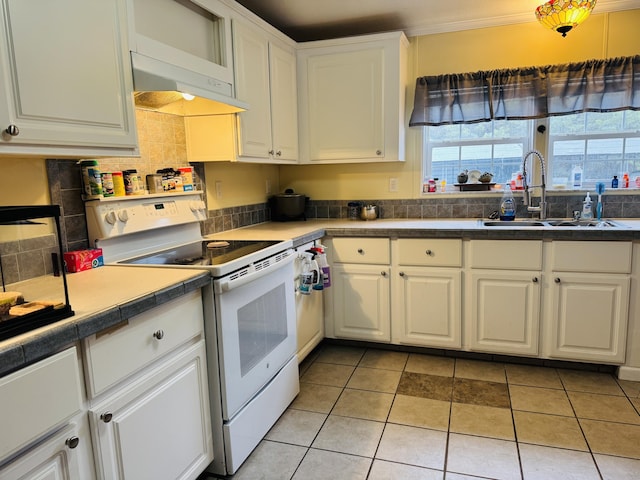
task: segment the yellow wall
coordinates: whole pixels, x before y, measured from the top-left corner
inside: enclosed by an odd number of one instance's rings
[[[272,193],[278,193],[279,189],[278,180],[278,167],[270,165],[241,164],[226,162],[213,162],[205,164],[205,176],[207,180],[207,205],[210,210],[242,205],[261,203],[265,202],[267,198],[266,187],[266,181],[270,182]],[[219,199],[216,192],[216,182],[220,182],[221,197]]]
[[[407,119],[411,112],[413,100],[413,84],[417,76],[467,72],[471,71],[573,62],[595,58],[602,58],[640,54],[640,9],[591,16],[586,22],[571,32],[564,38],[559,34],[542,27],[534,20],[530,23],[414,37],[410,39],[410,62],[407,91]],[[413,198],[420,197],[421,170],[421,128],[407,128],[407,159],[404,163],[384,164],[305,166],[285,166],[280,168],[280,183],[285,187],[291,187],[315,199],[368,199]],[[390,177],[399,178],[399,191],[391,194],[388,187]]]
[[[46,171],[45,160],[37,158],[2,158],[0,164],[4,180],[0,189],[0,205],[6,206],[13,205],[45,205],[50,203],[50,199]]]

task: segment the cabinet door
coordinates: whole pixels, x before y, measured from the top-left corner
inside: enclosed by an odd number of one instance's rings
[[[279,162],[298,163],[297,88],[296,59],[293,51],[286,50],[272,43],[269,45],[270,75],[271,107],[272,132],[273,136],[273,158]]]
[[[446,269],[401,267],[396,278],[394,274],[395,285],[393,301],[397,302],[394,307],[394,313],[393,332],[394,342],[433,347],[440,347],[461,348],[461,272],[457,269]]]
[[[0,70],[5,98],[0,102],[1,142],[5,151],[11,146],[17,147],[12,151],[29,153],[66,152],[62,147],[74,147],[73,154],[103,151],[114,154],[110,149],[127,149],[128,156],[136,146],[129,53],[126,44],[126,26],[123,0],[56,0],[48,2],[37,2],[30,0],[1,0],[0,5]],[[14,125],[20,130],[14,137],[3,132],[9,125]]]
[[[551,325],[549,329],[550,341],[550,356],[578,360],[617,363],[624,363],[628,314],[630,278],[626,275],[563,273],[553,273]]]
[[[261,31],[234,20],[233,25],[233,42],[236,77],[235,81],[237,98],[249,104],[251,108],[244,112],[239,113],[239,129],[238,133],[239,155],[243,157],[253,157],[257,159],[269,159],[269,153],[272,147],[269,71],[269,46],[267,38]]]
[[[332,282],[334,318],[334,333],[336,337],[385,342],[390,342],[390,292],[389,267],[385,266],[343,264],[334,266],[332,273]]]
[[[91,455],[91,440],[85,414],[78,422],[70,424],[42,443],[23,454],[15,461],[0,469],[0,477],[4,480],[86,480],[94,478]]]
[[[540,296],[540,272],[488,270],[472,270],[471,275],[471,297],[468,309],[470,316],[470,346],[474,350],[497,353],[533,355],[538,355]]]
[[[385,153],[384,134],[383,86],[384,48],[374,48],[366,50],[310,56],[306,61],[308,94],[305,100],[307,112],[308,160],[312,162],[330,160],[383,158]]]
[[[155,480],[166,479],[195,479],[212,460],[212,439],[207,388],[205,348],[203,339],[163,365],[153,370],[133,384],[124,387],[116,394],[90,409],[98,477],[106,480],[151,478]]]

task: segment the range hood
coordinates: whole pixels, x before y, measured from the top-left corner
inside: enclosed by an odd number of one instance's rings
[[[237,113],[248,109],[249,105],[232,97],[233,88],[231,84],[131,51],[134,88],[134,100],[137,107],[183,116],[199,116]],[[185,99],[182,93],[194,96],[192,100]]]

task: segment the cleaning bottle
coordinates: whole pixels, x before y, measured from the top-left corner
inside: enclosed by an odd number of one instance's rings
[[[507,184],[505,187],[503,195],[500,206],[500,220],[505,221],[510,221],[514,220],[516,215],[515,200],[512,193],[510,186]]]
[[[304,295],[309,295],[314,286],[317,284],[319,276],[318,273],[318,267],[316,261],[315,262],[313,252],[304,252],[302,260],[302,270],[299,279],[299,292]]]
[[[575,165],[572,171],[572,184],[573,188],[577,188],[578,189],[582,187],[583,175],[582,167],[579,165]]]
[[[582,211],[581,218],[586,219],[592,219],[593,217],[592,206],[592,200],[591,200],[589,192],[588,192],[583,202],[583,206]]]
[[[310,249],[316,256],[316,260],[319,267],[323,285],[324,288],[327,288],[331,286],[331,280],[330,267],[327,261],[325,252],[326,248],[325,246],[317,242],[316,245]]]

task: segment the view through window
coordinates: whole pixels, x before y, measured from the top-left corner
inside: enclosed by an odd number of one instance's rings
[[[591,187],[597,182],[604,182],[607,187],[611,187],[611,180],[615,174],[622,181],[623,173],[628,173],[631,181],[640,175],[640,111],[626,111],[603,113],[590,113],[553,117],[549,120],[549,141],[550,163],[554,183],[570,179],[572,169],[578,164],[583,170],[583,187]]]
[[[625,110],[617,112],[597,113],[585,113],[553,117],[549,119],[547,154],[543,153],[547,163],[547,183],[550,188],[572,187],[569,183],[573,168],[578,165],[583,169],[583,188],[592,188],[596,182],[604,182],[608,189],[615,174],[622,184],[623,174],[627,172],[633,187],[636,176],[640,178],[640,111]],[[530,120],[500,120],[471,124],[449,125],[425,127],[425,159],[423,173],[425,183],[430,178],[445,179],[448,185],[456,184],[459,173],[465,170],[474,170],[493,173],[493,182],[504,183],[511,180],[513,173],[520,171],[524,153],[533,148],[534,122]]]
[[[502,183],[511,180],[512,174],[520,170],[524,153],[531,148],[533,133],[533,122],[529,120],[500,120],[471,124],[447,125],[432,127],[425,127],[426,152],[425,179],[432,178],[444,179],[449,186],[457,182],[457,175],[465,170],[475,170],[493,173],[493,182]]]

